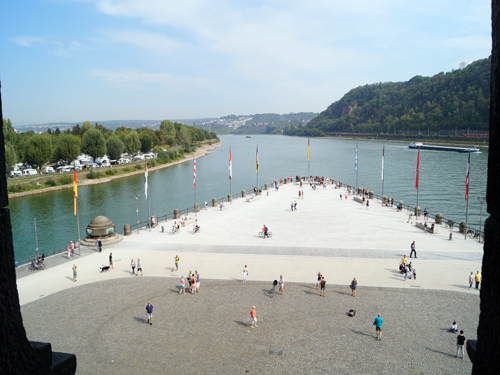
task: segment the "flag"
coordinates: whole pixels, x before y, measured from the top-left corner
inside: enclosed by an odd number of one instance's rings
[[[196,155],[194,152],[194,168],[193,181],[193,185],[195,188],[196,184]]]
[[[231,148],[229,148],[229,180],[233,179],[232,178],[232,161],[231,152]]]
[[[74,170],[74,179],[73,183],[74,199],[74,215],[78,214],[77,213],[77,202],[76,200],[78,196],[77,189],[77,183],[76,170]]]
[[[309,162],[310,158],[310,138],[308,138],[308,150],[307,159]]]
[[[419,150],[418,152],[417,160],[416,175],[416,181],[415,188],[418,189],[419,183]]]
[[[358,151],[357,146],[356,144],[355,160],[355,173],[357,173],[358,169],[357,165],[358,157]]]
[[[145,158],[145,196],[147,200],[148,190],[148,172],[147,165],[147,161]]]
[[[383,148],[382,161],[382,165],[381,180],[384,180],[384,159],[385,149],[385,145]]]
[[[466,181],[466,188],[465,201],[466,203],[468,198],[469,184],[469,180],[470,162],[470,153],[469,151],[468,162],[467,168]]]
[[[256,173],[258,173],[258,166],[259,168],[258,159],[258,146],[257,144],[256,157]]]

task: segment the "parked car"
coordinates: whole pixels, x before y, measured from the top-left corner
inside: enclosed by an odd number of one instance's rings
[[[10,177],[13,178],[21,177],[23,176],[22,172],[18,170],[15,170],[10,172]]]

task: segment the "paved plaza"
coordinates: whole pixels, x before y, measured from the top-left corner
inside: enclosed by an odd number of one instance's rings
[[[222,211],[211,207],[197,214],[202,230],[200,234],[190,234],[191,225],[181,229],[181,234],[169,235],[173,221],[161,222],[157,228],[136,232],[119,243],[105,248],[101,254],[90,248],[68,261],[61,254],[47,259],[49,269],[30,273],[18,268],[18,287],[28,339],[51,342],[54,350],[75,353],[78,359],[78,373],[100,373],[123,374],[149,371],[155,373],[243,373],[346,373],[470,373],[471,361],[454,359],[456,336],[445,331],[454,319],[469,339],[475,339],[479,313],[478,291],[468,289],[467,278],[471,271],[481,270],[482,244],[453,232],[453,241],[448,240],[450,231],[441,225],[434,236],[406,222],[409,215],[372,200],[369,211],[351,198],[340,200],[340,189],[303,186],[305,198],[298,200],[299,186],[288,184],[252,202],[239,198]],[[176,295],[180,276],[190,271],[199,270],[202,282],[200,295]],[[418,259],[410,259],[417,270],[417,279],[405,281],[397,269],[402,255],[410,256],[410,244],[415,239]],[[286,279],[285,295],[271,298],[266,292],[282,273]],[[317,271],[322,271],[327,281],[326,298],[320,298],[314,284]],[[373,320],[378,312],[384,317],[383,341],[376,341]],[[132,258],[143,262],[144,277],[131,277],[130,262]],[[146,325],[144,310],[149,299],[155,307],[153,326]],[[252,304],[256,306],[259,327],[251,330],[249,315]],[[265,223],[273,233],[273,238],[264,240],[256,236]],[[109,252],[113,253],[115,269],[101,274],[99,267],[107,265]],[[351,298],[348,285],[354,276],[359,282],[357,298]],[[241,284],[242,270],[246,263],[249,268],[249,282]],[[174,255],[180,256],[180,271],[172,272]],[[72,264],[78,265],[78,282],[72,283]],[[345,315],[352,307],[360,313],[355,319]],[[292,212],[289,203],[297,199],[297,210]]]

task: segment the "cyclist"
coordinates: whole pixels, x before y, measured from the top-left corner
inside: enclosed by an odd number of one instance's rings
[[[200,226],[198,221],[199,220],[195,219],[194,228],[195,228],[195,232],[198,232],[200,230]]]
[[[174,234],[175,233],[178,231],[179,227],[176,221],[175,221],[173,226],[172,226]]]
[[[268,229],[266,225],[264,223],[263,228],[264,229],[262,229],[264,233],[264,234],[263,238],[265,239],[268,235]]]

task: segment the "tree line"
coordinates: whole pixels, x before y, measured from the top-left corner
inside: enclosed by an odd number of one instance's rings
[[[196,144],[205,140],[218,139],[216,133],[192,126],[187,126],[181,123],[165,120],[161,122],[160,129],[154,131],[146,127],[135,129],[120,127],[113,131],[97,123],[93,124],[88,121],[83,122],[81,126],[78,124],[62,132],[57,127],[54,132],[50,128],[44,132],[37,134],[32,131],[18,134],[14,129],[11,119],[3,119],[3,126],[6,164],[7,169],[13,169],[15,164],[21,162],[40,169],[49,162],[68,164],[77,159],[80,153],[84,153],[90,156],[95,160],[106,155],[112,160],[118,160],[124,151],[133,156],[140,152],[146,153],[152,151],[158,154],[158,159],[164,162],[169,160],[168,152],[163,152],[177,145],[185,153],[194,151]]]
[[[405,82],[391,82],[371,84],[352,89],[339,100],[333,103],[305,126],[286,126],[283,132],[288,135],[322,135],[329,132],[393,133],[399,131],[433,131],[455,129],[487,130],[489,126],[491,59],[486,57],[463,68],[446,73],[441,72],[431,77],[416,76]]]

